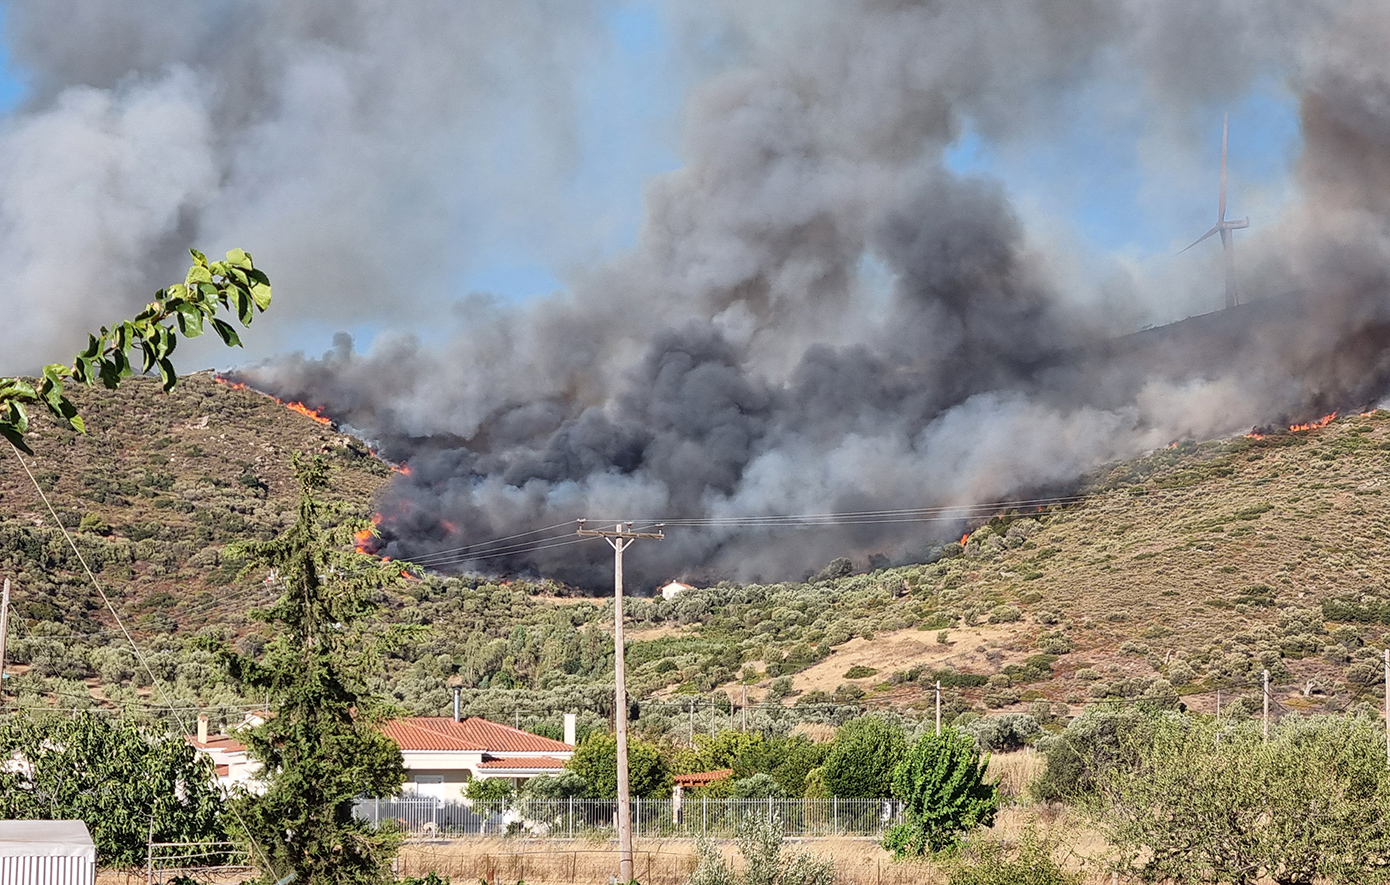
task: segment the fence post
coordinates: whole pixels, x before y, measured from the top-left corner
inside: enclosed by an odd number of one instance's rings
[[[701,796],[701,805],[702,813],[701,817],[702,821],[702,827],[701,832],[703,837],[708,838],[707,813],[707,808],[708,796]]]
[[[640,836],[641,804],[641,797],[639,796],[634,798],[634,806],[633,810],[634,822],[634,836]]]
[[[832,798],[832,834],[837,836],[839,835],[838,816],[838,797],[834,796]]]
[[[568,799],[568,834],[570,839],[573,839],[574,835],[574,797],[570,796]]]

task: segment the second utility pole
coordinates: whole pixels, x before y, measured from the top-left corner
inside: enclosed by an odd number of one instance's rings
[[[617,757],[617,807],[619,847],[619,882],[628,883],[634,879],[627,737],[627,723],[628,709],[625,681],[623,592],[623,551],[637,539],[665,539],[661,525],[656,533],[640,533],[632,531],[632,523],[616,525],[614,530],[586,530],[582,518],[579,522],[577,533],[582,536],[601,536],[615,549],[614,626],[615,658],[615,707],[614,714]]]

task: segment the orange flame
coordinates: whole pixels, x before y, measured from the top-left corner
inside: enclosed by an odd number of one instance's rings
[[[966,545],[969,539],[969,532],[963,534],[959,542],[959,544],[963,547]]]
[[[382,523],[382,518],[380,514],[373,514],[371,518],[372,528],[364,528],[354,533],[355,549],[357,553],[370,555],[374,554],[373,546],[371,542],[376,535],[374,528]]]
[[[1336,418],[1337,413],[1333,412],[1314,422],[1303,424],[1290,425],[1289,430],[1292,432],[1306,431],[1323,427],[1331,423]]]
[[[333,423],[331,418],[297,401],[285,401],[269,394],[262,394],[267,396],[291,410],[310,418],[318,423],[328,426]],[[217,383],[235,390],[253,390],[245,384],[231,381],[220,375],[214,375],[213,380]]]
[[[396,473],[409,476],[412,471],[408,464],[404,463],[397,465],[391,465],[392,471]]]
[[[289,409],[305,416],[323,425],[332,425],[331,419],[297,401],[289,402],[281,401],[277,399],[277,401],[281,402]]]
[[[1257,432],[1253,431],[1245,435],[1247,439],[1260,440],[1265,438],[1264,434]]]

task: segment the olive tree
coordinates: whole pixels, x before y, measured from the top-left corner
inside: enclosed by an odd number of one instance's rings
[[[1161,719],[1150,740],[1137,751],[1138,764],[1113,768],[1101,779],[1101,819],[1125,866],[1146,880],[1213,881],[1247,884],[1266,878],[1282,885],[1308,885],[1314,881],[1369,882],[1390,880],[1390,823],[1382,812],[1390,795],[1390,781],[1384,761],[1384,734],[1371,719],[1356,717],[1323,717],[1285,720],[1264,740],[1258,723],[1215,723],[1184,717]]]

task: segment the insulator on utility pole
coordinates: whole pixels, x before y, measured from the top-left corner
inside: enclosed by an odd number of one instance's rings
[[[654,533],[633,532],[631,522],[616,525],[613,531],[585,529],[582,518],[578,523],[577,535],[603,537],[615,551],[614,618],[615,675],[614,720],[617,757],[617,782],[619,853],[619,882],[631,882],[634,878],[632,847],[632,830],[627,737],[628,711],[625,672],[623,593],[623,552],[637,539],[664,539],[663,525]]]

